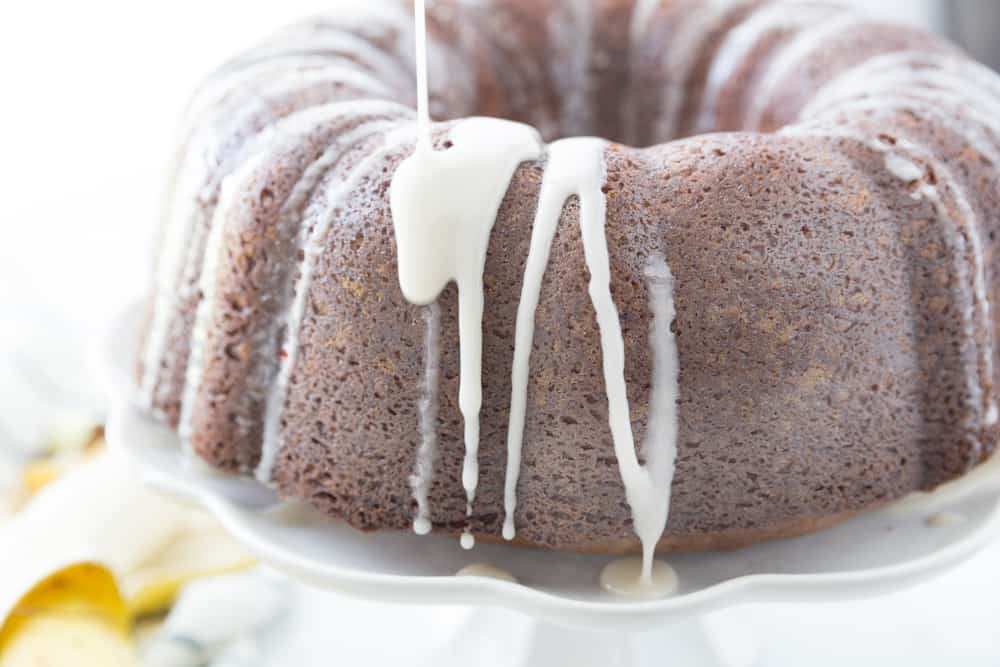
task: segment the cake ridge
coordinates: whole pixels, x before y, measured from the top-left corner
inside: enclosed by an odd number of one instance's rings
[[[313,259],[322,248],[318,246],[317,240],[333,222],[334,215],[330,214],[310,232],[303,246],[304,257],[294,291],[294,297],[285,317],[285,341],[283,348],[285,356],[281,361],[278,373],[271,385],[266,404],[264,420],[264,438],[262,444],[260,461],[255,471],[255,475],[261,482],[270,483],[274,464],[281,447],[280,436],[280,423],[285,397],[285,392],[294,370],[298,348],[296,335],[301,324],[307,298]],[[339,203],[352,187],[375,168],[383,164],[386,157],[400,145],[402,131],[398,129],[385,135],[384,144],[372,154],[366,157],[353,169],[348,177],[337,189],[332,201]],[[332,213],[336,210],[336,206],[331,206],[327,209]]]
[[[330,172],[345,156],[377,134],[398,125],[399,119],[408,113],[405,107],[376,99],[332,103],[299,112],[277,124],[276,130],[286,135],[284,140],[273,144],[244,166],[241,171],[251,176],[265,163],[299,142],[299,137],[312,133],[328,122],[334,134],[333,139],[317,158],[307,165],[280,206],[275,222],[275,229],[297,228],[294,234],[296,238],[305,233],[302,226],[314,193]],[[214,221],[206,249],[199,287],[202,297],[197,308],[191,336],[192,345],[186,373],[181,415],[178,431],[185,446],[192,449],[193,421],[198,411],[204,412],[204,407],[197,399],[203,388],[202,377],[205,369],[206,337],[217,316],[217,295],[218,253],[225,249],[222,244],[224,234],[227,230],[227,220]],[[256,340],[274,342],[267,345],[268,350],[280,341],[280,322],[274,321],[257,331],[252,346],[254,352],[264,345]],[[272,366],[266,359],[264,364],[252,364],[247,376],[269,378],[273,375]],[[263,294],[279,307],[291,300],[288,287],[279,285],[277,295]],[[259,388],[250,386],[240,393],[236,401],[253,401]],[[237,171],[228,178],[233,183],[241,183],[245,178]],[[232,204],[220,204],[219,210],[232,209]],[[286,280],[276,277],[278,283],[287,283],[290,277]],[[255,413],[248,405],[246,412]],[[242,468],[249,462],[240,462]]]
[[[419,535],[428,534],[432,528],[429,489],[434,477],[434,468],[437,457],[437,430],[440,372],[440,326],[441,314],[439,305],[436,301],[423,308],[423,315],[426,328],[424,344],[425,354],[423,395],[420,399],[419,408],[421,442],[418,448],[413,472],[409,480],[413,496],[417,504],[417,511],[413,526],[413,531]]]
[[[904,139],[893,138],[890,151],[885,143],[856,131],[820,126],[799,125],[782,130],[784,134],[820,136],[826,138],[841,138],[857,142],[887,157],[902,152],[926,165],[933,163],[937,184],[933,185],[924,183],[910,196],[926,199],[932,203],[938,215],[955,223],[955,228],[962,232],[958,236],[961,242],[954,251],[957,259],[967,254],[966,244],[971,245],[971,267],[967,267],[972,302],[964,315],[967,340],[975,349],[977,372],[966,374],[970,396],[979,403],[978,415],[966,415],[966,427],[971,433],[978,424],[993,425],[997,419],[997,402],[993,380],[995,349],[990,303],[985,282],[985,266],[979,220],[968,201],[966,193],[947,167],[934,158],[933,152]],[[961,219],[956,220],[944,210],[946,206],[938,188],[942,185],[947,186]],[[972,461],[977,461],[984,452],[982,444],[977,436],[971,441],[975,449]],[[976,342],[981,334],[986,339],[982,346]],[[974,313],[975,309],[979,311],[978,319]],[[895,171],[887,164],[889,172]]]
[[[915,114],[919,116],[932,116],[934,121],[955,134],[960,135],[993,164],[1000,164],[1000,119],[985,116],[972,106],[954,107],[953,102],[919,91],[906,91],[860,97],[842,102],[818,115],[812,117],[811,121],[821,121],[826,118],[833,118],[855,112],[867,113],[880,111],[887,112],[902,112]],[[955,120],[954,115],[959,112],[973,122],[961,128]],[[952,106],[950,113],[941,108]]]
[[[690,73],[695,66],[696,44],[700,44],[709,27],[729,13],[738,11],[743,6],[750,6],[749,3],[729,2],[722,0],[713,0],[698,5],[686,18],[685,22],[679,27],[674,40],[678,44],[668,47],[668,67],[677,69],[677,82],[686,82]],[[682,95],[666,95],[666,97],[658,111],[655,123],[655,139],[660,140],[676,139],[682,120],[680,116],[683,104]],[[680,64],[675,63],[678,57],[682,58]],[[678,49],[684,55],[678,56]]]
[[[751,99],[751,105],[746,114],[745,127],[760,128],[766,107],[771,103],[773,93],[794,70],[795,66],[801,63],[823,45],[824,41],[841,34],[861,24],[861,17],[851,14],[842,14],[820,24],[808,25],[801,30],[770,59],[767,64],[755,95]]]
[[[736,25],[725,31],[709,62],[705,75],[701,100],[692,100],[697,106],[687,127],[693,132],[705,132],[716,126],[714,118],[721,88],[729,79],[738,66],[744,63],[753,51],[772,31],[793,33],[814,25],[815,20],[835,12],[835,8],[829,4],[817,3],[747,2],[742,5]],[[712,118],[712,123],[706,123],[706,118]],[[674,135],[682,129],[677,126]],[[744,127],[754,127],[744,122]],[[771,65],[769,59],[764,66]]]
[[[300,95],[311,84],[336,86],[325,93],[304,97],[311,105],[326,98],[351,92],[349,82],[353,75],[349,72],[328,71],[314,81],[309,72],[296,71],[278,71],[279,78],[266,84],[261,91],[236,98],[244,101],[239,113],[225,114],[225,130],[221,131],[214,123],[200,133],[196,131],[187,138],[188,160],[181,163],[181,176],[175,186],[175,203],[178,199],[183,208],[171,207],[169,219],[164,222],[164,247],[157,270],[156,280],[158,300],[151,314],[150,333],[145,342],[144,367],[141,396],[148,407],[157,408],[170,401],[170,395],[183,392],[183,375],[175,378],[161,372],[156,360],[161,359],[176,328],[184,322],[173,316],[174,311],[195,299],[195,291],[202,267],[204,249],[222,180],[241,160],[267,146],[273,136],[273,124],[284,116],[275,114],[271,104],[287,107],[285,116],[294,114],[296,105],[291,102],[291,96]],[[184,365],[189,351],[182,347],[178,352]],[[343,90],[337,92],[338,80],[343,80]]]
[[[883,78],[904,83],[929,83],[935,78],[923,79],[922,76],[936,72],[945,75],[962,74],[975,77],[975,86],[965,79],[955,78],[949,80],[959,84],[965,83],[960,92],[974,100],[986,100],[975,87],[980,85],[990,90],[994,97],[994,104],[1000,97],[1000,84],[996,74],[981,65],[947,54],[930,55],[924,52],[907,50],[876,55],[842,72],[819,90],[802,110],[801,115],[807,119],[818,109],[827,108],[841,100],[853,90],[860,86],[862,91],[871,92],[870,84]],[[865,82],[866,86],[861,86],[861,81]]]

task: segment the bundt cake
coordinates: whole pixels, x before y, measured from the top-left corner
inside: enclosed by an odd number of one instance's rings
[[[1000,78],[943,40],[920,31],[871,21],[822,2],[654,0],[437,0],[428,8],[426,53],[432,126],[418,120],[413,4],[386,0],[291,26],[221,68],[199,88],[185,115],[164,209],[163,231],[137,365],[139,396],[150,411],[178,429],[183,445],[219,469],[249,474],[358,528],[432,530],[566,550],[613,552],[727,547],[813,531],[883,503],[963,475],[993,452],[998,438],[995,295],[1000,202]]]

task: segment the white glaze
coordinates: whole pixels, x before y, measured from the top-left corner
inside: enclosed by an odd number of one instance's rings
[[[414,304],[432,304],[448,283],[455,282],[458,289],[460,356],[459,406],[464,420],[465,455],[461,480],[467,497],[467,516],[472,514],[478,481],[479,415],[482,399],[482,325],[484,301],[483,275],[490,234],[515,169],[522,162],[541,156],[542,142],[532,127],[491,118],[471,118],[460,122],[450,131],[451,148],[437,152],[431,147],[426,62],[425,4],[420,0],[415,4],[419,136],[413,154],[401,163],[391,179],[390,200],[397,250],[399,281],[404,297]],[[418,532],[428,528],[429,507],[419,511],[415,528]],[[461,537],[461,547],[471,549],[475,537],[466,528]]]
[[[214,220],[207,240],[200,281],[200,286],[204,293],[198,304],[195,317],[195,323],[189,342],[190,349],[188,362],[185,372],[185,384],[182,395],[181,411],[178,427],[178,433],[183,450],[189,455],[193,454],[192,437],[192,422],[197,394],[204,372],[206,339],[211,318],[219,263],[222,258],[225,226],[221,217]],[[224,210],[230,200],[240,195],[234,186],[239,177],[225,181],[220,194],[220,210]],[[249,163],[247,168],[252,168],[253,163]]]
[[[843,118],[854,113],[871,113],[903,111],[911,111],[921,117],[930,117],[936,124],[962,138],[971,146],[994,164],[1000,164],[1000,151],[996,142],[1000,137],[1000,118],[987,117],[975,108],[963,104],[960,99],[941,99],[940,93],[914,88],[901,93],[881,92],[840,102],[834,107],[812,118],[810,122],[820,122]]]
[[[289,76],[279,84],[278,92],[296,91],[319,84],[338,84],[349,87],[378,99],[391,99],[393,95],[392,89],[374,75],[356,67],[352,68],[346,67],[342,64],[332,63],[325,67],[305,70]],[[360,101],[365,98],[359,98],[351,101]]]
[[[946,511],[961,501],[973,497],[993,493],[1000,491],[1000,455],[996,450],[985,460],[960,477],[947,482],[928,492],[914,492],[891,504],[888,509],[892,513],[912,514],[917,513],[930,515],[936,512]]]
[[[575,194],[580,200],[580,225],[586,262],[591,275],[589,290],[599,324],[609,400],[609,422],[634,525],[643,549],[642,582],[651,582],[652,556],[666,522],[676,445],[677,356],[670,325],[673,318],[672,277],[662,258],[652,261],[647,274],[653,311],[654,387],[648,440],[643,447],[649,465],[640,466],[632,435],[624,375],[624,342],[610,290],[610,265],[604,231],[606,219],[604,140],[577,137],[550,145],[517,319],[506,476],[504,537],[512,539],[524,425],[528,370],[535,311],[551,242],[565,201]],[[415,13],[421,135],[412,154],[398,167],[391,180],[390,199],[397,250],[400,287],[405,298],[415,304],[431,304],[451,281],[457,283],[459,304],[460,366],[459,404],[465,424],[465,457],[462,477],[470,515],[478,482],[479,414],[482,398],[482,362],[483,275],[490,234],[502,200],[518,163],[540,157],[542,148],[538,134],[526,126],[496,119],[474,118],[459,122],[450,132],[451,147],[437,152],[431,147],[426,97],[424,6],[418,1]],[[413,526],[419,533],[430,529],[425,491]],[[426,447],[417,457],[418,482],[429,478]],[[462,548],[471,548],[475,539],[468,529],[461,536]],[[425,444],[437,438],[422,427],[422,440]],[[426,490],[417,482],[414,493]]]
[[[779,87],[798,65],[806,61],[831,39],[838,36],[862,23],[861,17],[851,13],[845,13],[830,20],[813,20],[808,22],[792,41],[783,47],[767,64],[764,74],[750,99],[749,109],[745,113],[743,127],[747,129],[761,129],[763,115]]]
[[[198,88],[183,113],[181,121],[180,144],[179,148],[184,149],[191,136],[197,132],[199,125],[205,115],[212,114],[218,107],[223,106],[234,92],[262,81],[271,81],[275,75],[300,70],[327,67],[330,63],[330,59],[324,56],[291,54],[262,60],[257,59],[236,69],[226,68],[210,77]]]
[[[603,145],[583,138],[552,143],[540,194],[518,309],[512,370],[512,392],[507,444],[504,538],[511,541],[516,533],[514,519],[517,500],[516,493],[521,461],[530,357],[534,330],[534,317],[551,245],[565,200],[574,195],[581,197],[581,225],[595,226],[593,221],[584,222],[584,216],[592,213],[590,206],[599,199],[603,200]],[[642,446],[648,469],[665,497],[664,520],[654,538],[652,527],[643,541],[644,547],[657,542],[669,509],[669,491],[672,484],[677,432],[676,412],[678,363],[676,345],[670,326],[674,318],[672,276],[662,256],[654,256],[646,270],[651,311],[653,315],[650,343],[653,348],[654,363],[647,435]],[[633,507],[633,513],[657,515],[659,511]],[[589,189],[588,207],[583,198],[585,187]],[[586,156],[599,147],[601,154]]]
[[[421,442],[418,449],[413,473],[410,478],[410,484],[417,506],[417,514],[413,523],[413,531],[419,535],[429,534],[432,528],[428,495],[433,476],[433,468],[437,447],[438,390],[440,361],[440,306],[431,302],[423,312],[426,330],[425,337],[425,363],[423,395],[419,407]],[[417,150],[431,150],[431,138],[428,79],[426,12],[425,0],[414,0],[414,28],[417,101]]]
[[[629,598],[640,599],[652,599],[669,596],[677,591],[679,582],[675,571],[668,563],[658,560],[653,563],[648,579],[639,575],[646,570],[646,564],[638,557],[626,557],[614,560],[604,567],[600,575],[600,584],[603,589],[611,593]]]
[[[466,566],[460,569],[455,576],[462,577],[480,577],[496,579],[513,583],[518,583],[517,579],[508,571],[494,565],[486,563],[475,563]]]
[[[791,31],[808,27],[835,10],[831,6],[819,5],[791,5],[787,3],[772,3],[762,5],[752,11],[746,19],[727,33],[710,65],[696,128],[697,132],[707,132],[715,128],[717,120],[717,108],[722,88],[736,69],[743,64],[759,41],[773,31]],[[748,128],[753,126],[745,124]]]
[[[190,355],[186,372],[178,431],[182,441],[187,447],[191,433],[191,424],[197,391],[201,384],[205,363],[205,343],[214,315],[217,273],[226,229],[224,214],[237,206],[242,195],[233,184],[243,182],[243,174],[253,173],[263,163],[289,142],[294,142],[317,125],[355,114],[381,114],[400,109],[395,104],[373,101],[356,101],[339,103],[303,111],[282,121],[261,136],[271,145],[266,151],[259,151],[224,183],[216,209],[222,213],[215,216],[207,239],[200,269],[198,287],[202,295],[197,307],[190,343]],[[335,163],[352,145],[392,126],[388,121],[368,121],[343,134],[312,164],[305,171],[282,206],[279,216],[279,227],[288,224],[302,215],[304,205],[326,170]],[[279,326],[276,322],[273,327],[274,334]]]
[[[518,311],[505,500],[505,537],[512,538],[533,318],[548,251],[565,199],[578,195],[584,252],[591,278],[590,291],[601,333],[605,380],[609,396],[609,421],[628,501],[647,564],[642,573],[647,582],[651,572],[653,551],[666,523],[676,437],[676,349],[669,327],[673,317],[671,278],[663,259],[654,260],[648,272],[655,327],[651,338],[655,353],[653,410],[646,449],[649,465],[639,465],[632,434],[624,378],[624,347],[617,312],[610,294],[610,265],[605,238],[604,141],[580,138],[552,143],[526,270],[523,298]],[[417,150],[395,172],[390,196],[399,257],[399,278],[404,297],[415,303],[431,303],[451,280],[458,284],[462,360],[459,403],[466,421],[466,459],[462,477],[470,509],[477,481],[478,413],[481,399],[482,275],[489,236],[502,197],[518,162],[532,157],[538,149],[536,137],[523,126],[487,119],[475,119],[458,124],[451,135],[454,146],[447,151]],[[509,141],[492,143],[487,140],[507,131]],[[461,538],[463,547],[471,547],[472,535],[466,531]],[[471,385],[475,392],[472,403],[462,390]]]
[[[306,35],[296,35],[294,31],[287,32],[285,45],[270,49],[271,55],[277,55],[287,49],[287,43],[295,43],[297,49],[307,48],[311,45],[328,53],[335,52],[349,55],[355,62],[355,69],[359,65],[365,69],[376,74],[386,83],[392,82],[392,87],[396,90],[403,90],[406,85],[412,83],[412,71],[407,68],[405,62],[373,44],[372,39],[351,32],[349,27],[324,24],[321,28],[322,34],[317,40],[317,30],[309,29]],[[269,49],[265,47],[254,52],[255,57],[266,58],[269,54]]]
[[[639,462],[632,433],[624,372],[624,344],[618,312],[610,292],[610,262],[605,234],[606,212],[606,199],[601,189],[605,179],[603,155],[605,141],[594,139],[573,139],[564,143],[564,149],[574,154],[566,160],[578,165],[591,165],[590,171],[580,173],[580,225],[586,263],[590,274],[588,289],[596,314],[601,340],[603,374],[608,401],[609,424],[628,503],[631,509],[634,530],[642,545],[643,558],[642,581],[649,584],[655,547],[665,527],[669,504],[669,488],[666,473],[667,457],[651,457],[656,448],[651,449],[650,467],[643,467]]]
[[[644,272],[647,283],[649,306],[652,317],[649,334],[650,345],[653,355],[653,363],[647,429],[642,445],[642,452],[646,461],[645,466],[662,496],[662,502],[667,503],[662,513],[669,516],[669,504],[677,453],[677,435],[678,431],[677,406],[679,395],[679,359],[676,340],[671,327],[676,315],[674,299],[674,279],[664,257],[657,253],[651,253],[649,262]]]
[[[995,74],[980,64],[959,58],[940,54],[930,54],[919,51],[903,51],[873,57],[840,73],[818,91],[800,113],[800,118],[807,119],[830,109],[852,97],[890,90],[910,91],[929,84],[934,88],[944,84],[967,103],[975,104],[987,117],[995,115],[995,106],[1000,100],[1000,83]]]
[[[511,370],[512,384],[507,440],[507,459],[504,496],[505,518],[503,529],[503,537],[509,541],[515,537],[514,513],[516,506],[516,492],[521,464],[521,456],[525,419],[530,358],[535,324],[534,320],[545,270],[548,264],[551,246],[566,199],[579,194],[588,181],[603,180],[603,171],[598,174],[587,174],[603,162],[603,156],[586,155],[582,162],[576,149],[580,140],[562,140],[548,146],[548,157],[539,197],[516,317],[515,346]]]
[[[957,525],[967,521],[967,517],[960,513],[948,511],[939,511],[927,516],[925,520],[926,525],[932,527],[943,527]]]
[[[926,100],[930,97],[931,104],[920,106],[921,111],[935,108],[934,100],[944,105],[961,103],[962,112],[956,117],[963,122],[970,120],[965,111],[973,112],[978,122],[992,129],[997,125],[996,113],[990,110],[1000,101],[1000,93],[990,91],[971,85],[963,75],[945,70],[920,69],[901,73],[892,70],[870,74],[865,86],[850,87],[846,85],[835,89],[837,96],[831,97],[829,105],[818,109],[810,103],[804,111],[811,118],[821,113],[829,114],[861,99],[876,98],[890,94],[905,95]]]
[[[439,151],[418,147],[398,168],[392,179],[390,198],[397,249],[400,286],[406,299],[417,304],[430,304],[451,281],[458,286],[459,312],[460,364],[459,406],[464,420],[466,453],[462,477],[470,512],[478,482],[479,415],[482,397],[481,357],[482,353],[483,273],[490,234],[500,205],[516,168],[522,162],[537,158],[543,150],[537,132],[525,125],[491,118],[470,118],[457,124],[450,133],[451,149]]]
[[[467,550],[471,550],[475,545],[475,537],[470,531],[465,530],[460,537],[460,545],[463,549]]]
[[[695,63],[699,48],[709,30],[733,8],[733,4],[728,0],[706,0],[689,11],[675,33],[671,37],[671,43],[666,56],[666,65],[675,84],[663,92],[663,97],[655,123],[656,129],[652,138],[656,143],[677,138],[680,118],[685,96],[681,94],[682,84],[676,82],[686,82]]]
[[[193,164],[193,159],[182,160],[178,180],[174,187],[173,198],[164,226],[163,241],[158,258],[150,323],[142,354],[143,375],[140,387],[140,400],[150,409],[158,402],[157,385],[161,377],[161,363],[171,364],[171,357],[168,353],[167,340],[172,318],[176,316],[175,307],[182,296],[184,287],[181,279],[185,261],[201,206],[195,195],[207,178],[205,168]]]
[[[430,533],[432,526],[428,496],[433,477],[434,464],[437,457],[437,429],[439,380],[440,370],[440,306],[436,303],[431,303],[424,309],[423,316],[425,323],[425,358],[423,394],[419,406],[420,428],[421,440],[417,453],[414,471],[410,478],[411,489],[418,506],[417,515],[413,523],[414,532],[420,535]]]
[[[404,2],[385,3],[380,1],[370,3],[357,3],[351,6],[351,12],[337,12],[336,17],[339,26],[350,29],[355,32],[370,37],[379,36],[381,29],[389,29],[395,32],[404,32],[411,24],[411,13]]]
[[[897,153],[886,153],[884,157],[884,163],[887,170],[897,178],[904,182],[916,181],[924,176],[924,170],[913,162],[905,157]]]
[[[171,164],[169,178],[166,188],[153,288],[154,292],[149,329],[141,354],[143,370],[140,386],[140,400],[150,409],[158,399],[155,390],[160,377],[161,362],[171,363],[166,343],[171,318],[176,316],[175,309],[181,294],[182,272],[186,273],[187,256],[192,246],[200,203],[198,196],[209,179],[206,162],[200,152],[188,147],[197,132],[196,121],[208,110],[221,103],[237,88],[288,66],[286,60],[276,63],[271,62],[255,63],[223,77],[214,77],[198,90],[186,109],[180,125],[178,147]],[[321,59],[303,59],[296,56],[292,63],[322,65]]]
[[[629,46],[634,47],[641,44],[647,33],[649,24],[653,17],[657,8],[661,5],[661,0],[636,0],[633,5],[630,17],[629,30]]]

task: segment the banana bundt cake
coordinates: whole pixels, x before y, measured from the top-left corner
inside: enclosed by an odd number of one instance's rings
[[[867,19],[823,2],[650,0],[436,0],[427,11],[430,126],[417,119],[417,39],[411,2],[384,0],[294,25],[225,65],[202,84],[186,112],[163,214],[163,231],[137,365],[139,393],[148,410],[178,429],[183,445],[219,469],[249,474],[358,528],[432,530],[566,550],[610,552],[728,547],[817,530],[871,507],[961,476],[993,453],[998,437],[996,338],[1000,212],[1000,78],[936,36]]]

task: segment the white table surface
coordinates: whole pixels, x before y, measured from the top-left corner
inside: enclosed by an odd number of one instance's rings
[[[166,4],[97,0],[86,3],[3,3],[0,7],[0,67],[5,93],[0,149],[4,241],[0,246],[0,310],[29,305],[54,313],[68,348],[83,354],[85,338],[140,288],[148,273],[148,252],[161,175],[176,116],[190,88],[205,71],[231,53],[290,19],[327,8],[337,0],[287,0],[279,4],[242,0],[180,0]],[[721,624],[743,628],[761,638],[760,665],[1000,665],[1000,541],[954,572],[912,590],[876,600],[820,606],[772,605],[735,609],[717,614]],[[448,612],[353,601],[331,606],[328,595],[301,587],[296,611],[316,645],[301,655],[286,655],[281,663],[300,666],[338,664],[403,665],[415,642],[435,641],[435,629],[448,624]],[[934,4],[929,2],[860,3],[881,14],[904,12],[906,21],[928,24],[935,20]]]

